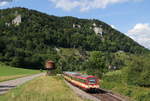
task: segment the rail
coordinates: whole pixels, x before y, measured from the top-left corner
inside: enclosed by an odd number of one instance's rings
[[[111,92],[100,88],[95,92],[89,93],[91,95],[101,100],[102,101],[127,101],[123,99],[124,98],[119,97]]]

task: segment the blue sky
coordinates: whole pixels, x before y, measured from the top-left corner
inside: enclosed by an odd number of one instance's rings
[[[0,9],[15,7],[25,7],[30,9],[34,9],[48,14],[50,15],[63,16],[74,16],[79,18],[98,19],[105,22],[109,24],[113,27],[129,36],[133,39],[135,40],[142,45],[150,49],[150,16],[149,12],[150,8],[150,0],[0,0]]]

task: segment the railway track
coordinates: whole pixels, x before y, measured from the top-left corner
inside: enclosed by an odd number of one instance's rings
[[[72,90],[78,94],[76,95],[80,95],[78,96],[82,97],[86,99],[90,99],[92,101],[128,101],[123,99],[123,98],[116,95],[109,91],[99,88],[97,91],[93,92],[88,92],[88,93],[82,90],[76,86],[65,80],[65,81],[67,84],[68,85],[69,85],[71,89],[74,89]]]
[[[100,88],[95,92],[89,93],[91,95],[95,97],[101,101],[127,101],[123,99],[122,98],[115,95],[110,92]]]

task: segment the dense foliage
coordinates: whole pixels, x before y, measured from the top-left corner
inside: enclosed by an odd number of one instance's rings
[[[84,62],[82,66],[83,66],[83,70],[86,70],[88,73],[89,74],[95,75],[101,77],[103,73],[107,72],[108,70],[106,63],[107,65],[106,61],[107,59],[107,55],[101,52],[96,51],[92,51],[94,52],[91,52],[90,56],[87,61]]]
[[[44,61],[50,58],[51,59],[57,62],[60,57],[59,57],[54,47],[75,48],[82,48],[83,50],[90,51],[94,51],[113,52],[122,51],[137,54],[142,54],[148,51],[146,49],[135,42],[131,39],[120,32],[119,32],[103,22],[94,19],[92,20],[73,18],[75,17],[61,17],[51,16],[33,10],[29,10],[24,8],[10,8],[12,9],[8,9],[0,10],[0,61],[2,61],[13,66],[29,68],[29,67],[40,68],[43,66]],[[97,26],[102,26],[103,30],[103,35],[96,35],[92,28],[93,23],[96,23]],[[18,25],[16,25],[11,23],[12,21],[17,15],[21,15],[22,22]],[[82,27],[73,27],[73,24],[77,24],[81,26]],[[70,59],[68,58],[70,61],[75,59]]]
[[[130,84],[138,85],[148,87],[150,87],[150,63],[149,61],[150,57],[144,56],[145,57],[139,56],[141,57],[135,57],[133,61],[131,63],[127,69],[126,74],[127,72],[127,82]]]
[[[137,85],[133,85],[127,84],[126,78],[126,74],[125,74],[124,70],[116,70],[118,71],[108,72],[104,75],[102,80],[101,83],[101,87],[105,89],[108,89],[114,92],[117,92],[123,95],[130,97],[130,100],[128,99],[124,99],[128,101],[149,101],[150,95],[150,88],[142,87],[141,87]],[[135,77],[137,78],[132,79],[133,81],[137,79],[139,77],[140,77],[140,75],[138,76],[133,76],[129,78]]]

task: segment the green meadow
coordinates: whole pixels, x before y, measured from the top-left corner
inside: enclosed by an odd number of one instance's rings
[[[4,64],[0,63],[0,82],[3,81],[9,80],[17,78],[26,76],[38,73],[40,73],[40,71],[38,70],[33,70],[27,69],[17,68],[9,66],[7,66]]]

